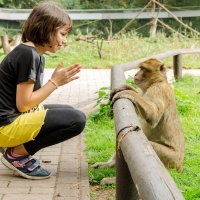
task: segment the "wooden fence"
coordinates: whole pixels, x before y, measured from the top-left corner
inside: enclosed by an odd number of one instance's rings
[[[132,19],[136,17],[140,11],[142,9],[95,9],[91,10],[84,9],[80,10],[66,10],[66,12],[68,12],[70,16],[73,20],[93,20],[112,19]],[[12,9],[0,8],[0,20],[6,20],[10,21],[14,20],[14,21],[18,20],[22,20],[22,21],[26,20],[31,11],[31,9]],[[172,12],[174,16],[183,18],[184,17],[196,17],[200,16],[200,11],[198,10],[182,10],[180,11],[172,11]],[[147,19],[152,18],[152,10],[150,9],[146,9],[148,10],[140,14],[137,18],[143,19]],[[158,13],[158,17],[161,18],[172,18],[172,16],[167,12],[163,11],[159,11]]]

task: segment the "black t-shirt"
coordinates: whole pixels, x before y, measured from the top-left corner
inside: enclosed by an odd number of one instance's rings
[[[0,65],[0,126],[6,125],[12,122],[21,114],[16,107],[16,92],[17,84],[28,81],[30,79],[35,82],[34,91],[38,89],[42,86],[44,66],[44,57],[39,54],[34,47],[31,47],[24,44],[20,44],[7,55],[4,59]]]

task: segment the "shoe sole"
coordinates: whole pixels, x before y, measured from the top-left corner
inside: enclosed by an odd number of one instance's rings
[[[46,179],[50,177],[51,176],[51,172],[48,176],[41,176],[43,177],[39,176],[30,176],[22,172],[16,168],[10,163],[2,156],[1,158],[1,162],[7,167],[12,170],[17,172],[19,175],[27,179],[36,180]]]

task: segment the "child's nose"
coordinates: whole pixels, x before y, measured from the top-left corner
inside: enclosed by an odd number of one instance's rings
[[[65,36],[62,41],[63,44],[66,44],[67,42],[67,38]]]

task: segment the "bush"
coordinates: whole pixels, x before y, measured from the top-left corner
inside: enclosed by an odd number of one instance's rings
[[[98,97],[97,102],[98,110],[91,115],[91,118],[94,120],[99,120],[102,116],[106,116],[111,117],[110,106],[110,102],[109,98],[110,94],[110,89],[106,87],[102,87],[102,89],[101,87],[98,93]]]

